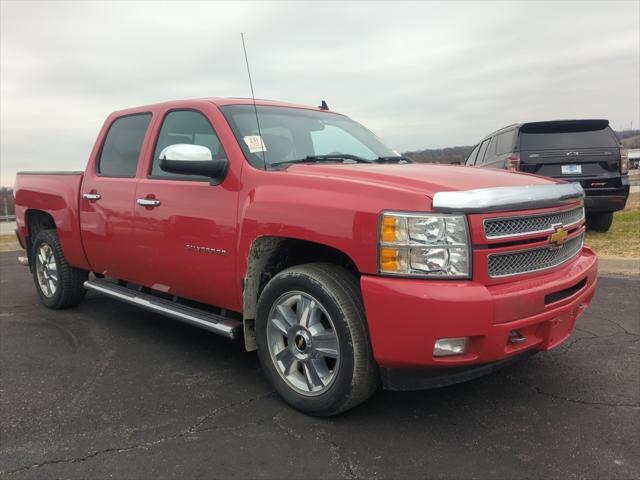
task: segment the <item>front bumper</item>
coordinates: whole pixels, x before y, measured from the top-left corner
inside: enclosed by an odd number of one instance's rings
[[[515,277],[508,282],[487,286],[474,281],[444,281],[395,278],[362,275],[361,285],[374,357],[381,369],[430,369],[448,367],[460,367],[500,362],[530,351],[550,350],[563,342],[571,335],[576,319],[582,314],[594,295],[597,279],[597,258],[593,251],[586,247],[576,258],[546,273],[521,279]],[[448,337],[470,337],[469,349],[462,356],[433,357],[434,344],[439,339]],[[527,338],[525,342],[517,344],[509,342],[509,334],[514,329]]]

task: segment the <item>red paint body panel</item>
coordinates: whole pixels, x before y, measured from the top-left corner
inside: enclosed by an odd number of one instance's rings
[[[135,195],[138,179],[101,176],[97,172],[97,164],[103,143],[111,125],[120,116],[137,113],[152,113],[151,123],[146,135],[138,164],[138,172],[140,168],[140,159],[144,157],[149,149],[151,127],[155,120],[154,110],[158,108],[145,107],[112,113],[105,122],[95,144],[88,162],[79,196],[81,226],[83,243],[91,269],[95,272],[141,284],[147,276],[141,269],[132,243],[134,231],[134,213]],[[99,193],[102,198],[97,201],[83,199],[82,195],[87,193]]]
[[[281,170],[264,171],[249,165],[218,106],[251,103],[248,99],[204,99],[151,105],[115,112],[105,120],[83,175],[18,175],[16,183],[16,215],[22,241],[29,235],[25,219],[29,209],[43,210],[53,216],[67,260],[74,266],[234,311],[243,310],[242,286],[252,245],[259,237],[270,236],[307,240],[332,247],[348,255],[361,274],[361,284],[374,356],[380,365],[391,368],[453,366],[496,361],[527,349],[549,349],[564,341],[593,295],[597,270],[595,254],[587,248],[570,262],[546,271],[495,280],[487,275],[487,254],[515,250],[523,245],[499,245],[501,241],[485,239],[481,222],[487,218],[559,211],[574,208],[579,204],[530,211],[469,215],[468,220],[473,247],[473,279],[460,282],[384,277],[377,274],[377,242],[379,214],[386,210],[430,212],[435,192],[506,186],[558,183],[551,179],[497,170],[452,166],[409,164],[300,164]],[[156,141],[165,114],[176,109],[192,109],[201,112],[214,127],[229,161],[228,175],[218,186],[208,182],[149,178]],[[135,178],[107,178],[96,174],[96,162],[110,124],[121,115],[149,112],[152,116],[140,156]],[[470,352],[462,356],[433,358],[433,344],[439,337],[472,336]],[[544,296],[573,286],[584,279],[587,285],[570,297],[546,306]],[[517,346],[507,343],[508,334],[515,327],[527,333],[528,341]],[[162,203],[154,208],[137,205],[138,198],[155,198]],[[522,238],[543,246],[549,243],[544,234]],[[187,248],[189,244],[225,253],[208,255]],[[309,107],[259,100],[258,105]],[[101,193],[98,202],[81,198],[84,193]],[[582,234],[582,226],[571,230],[570,236]]]
[[[26,220],[29,210],[37,210],[49,213],[56,224],[60,241],[69,262],[80,268],[89,269],[82,243],[80,233],[78,210],[78,192],[83,178],[82,174],[56,175],[41,174],[36,175],[18,175],[14,186],[16,221],[22,244],[26,246],[26,239],[29,234]]]
[[[496,361],[531,348],[546,350],[557,346],[571,334],[575,321],[589,303],[594,293],[597,280],[597,259],[592,250],[585,248],[583,252],[562,269],[533,278],[496,286],[487,286],[475,281],[441,281],[387,278],[376,276],[361,276],[361,285],[375,360],[383,367],[396,368],[457,366]],[[465,355],[449,357],[433,357],[434,344],[439,338],[472,336],[470,351]],[[586,278],[586,285],[575,294],[561,301],[544,305],[544,296],[570,287]],[[529,340],[517,346],[508,343],[509,331],[521,328]]]
[[[242,168],[241,153],[231,131],[219,110],[208,101],[195,102],[171,102],[157,111],[158,119],[152,129],[151,138],[157,138],[164,116],[173,110],[186,108],[198,110],[206,116],[215,129],[228,156],[235,156],[235,161],[230,162],[228,173],[221,184],[213,186],[207,181],[180,181],[168,179],[149,178],[155,142],[150,147],[141,163],[141,172],[135,198],[153,198],[162,201],[159,207],[151,208],[134,205],[135,226],[131,241],[139,269],[144,272],[144,277],[139,283],[154,289],[236,311],[242,311],[241,291],[241,279],[236,272],[237,248],[237,209]],[[226,251],[225,255],[205,254],[187,249],[186,244]]]

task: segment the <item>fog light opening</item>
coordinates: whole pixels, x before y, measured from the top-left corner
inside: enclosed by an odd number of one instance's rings
[[[437,340],[434,347],[433,356],[436,357],[460,355],[464,355],[467,351],[469,341],[469,337],[453,337],[451,338],[442,338]]]
[[[527,338],[519,331],[517,330],[513,330],[509,332],[509,342],[513,344],[520,344],[526,342]]]

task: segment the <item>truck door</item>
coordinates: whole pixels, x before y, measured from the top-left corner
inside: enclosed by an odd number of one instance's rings
[[[134,202],[136,183],[136,172],[150,122],[152,117],[151,113],[143,112],[111,118],[106,122],[107,133],[100,136],[88,165],[82,184],[79,198],[81,232],[84,249],[93,271],[115,278],[136,282],[140,279],[136,267],[132,245]]]
[[[240,283],[236,281],[235,266],[237,222],[236,218],[239,183],[233,165],[229,166],[228,174],[220,184],[213,184],[209,178],[168,173],[160,169],[159,154],[167,146],[177,144],[195,144],[209,148],[214,159],[226,158],[225,150],[213,126],[213,116],[222,114],[212,105],[202,105],[202,110],[168,108],[161,112],[154,134],[153,150],[144,176],[139,180],[135,197],[135,243],[137,262],[145,273],[143,285],[167,293],[234,310],[242,309],[239,301]]]

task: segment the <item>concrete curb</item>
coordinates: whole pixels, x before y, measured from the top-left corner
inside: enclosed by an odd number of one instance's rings
[[[599,256],[599,273],[604,274],[610,274],[628,276],[640,277],[640,258],[624,257],[613,257]]]
[[[20,245],[16,243],[14,244],[0,244],[0,253],[25,251],[19,246]]]

